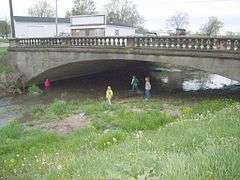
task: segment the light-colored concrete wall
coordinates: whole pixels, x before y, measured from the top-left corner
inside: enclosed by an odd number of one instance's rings
[[[15,26],[16,36],[17,38],[36,37],[54,37],[56,34],[56,28],[55,23],[49,23],[31,22],[15,22]],[[62,33],[70,33],[70,23],[58,23],[58,30],[59,34]]]
[[[105,30],[105,36],[134,36],[135,34],[135,28],[120,26],[106,25]],[[116,34],[115,33],[116,29],[119,33],[118,35]]]
[[[99,24],[97,25],[101,24],[104,25],[105,23],[105,15],[81,15],[79,16],[72,16],[71,19],[71,25],[75,26],[78,25],[94,25]]]
[[[158,50],[154,51],[148,50],[136,50],[114,49],[80,49],[72,48],[60,49],[56,48],[46,49],[25,49],[21,48],[19,49],[10,49],[10,56],[9,60],[14,67],[24,74],[26,83],[32,80],[34,80],[41,83],[46,77],[56,80],[63,79],[67,77],[71,77],[85,75],[113,69],[118,67],[127,66],[131,62],[152,62],[165,63],[189,67],[221,75],[235,80],[240,81],[240,57],[233,54],[232,57],[228,54],[225,55],[220,53],[218,55],[209,53],[202,53],[193,55],[191,52],[184,51],[184,54],[180,54],[176,51],[162,51]]]

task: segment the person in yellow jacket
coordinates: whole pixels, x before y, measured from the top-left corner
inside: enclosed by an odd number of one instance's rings
[[[108,85],[106,93],[106,98],[110,106],[112,104],[111,101],[113,96],[113,92],[110,85],[109,87]]]

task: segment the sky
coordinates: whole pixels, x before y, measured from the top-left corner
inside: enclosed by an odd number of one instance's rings
[[[219,18],[225,24],[222,32],[229,31],[240,32],[240,0],[132,0],[137,6],[139,13],[145,18],[145,22],[144,26],[150,30],[166,30],[166,19],[171,16],[174,12],[179,11],[188,13],[190,18],[190,23],[187,29],[193,32],[199,31],[200,27],[206,22],[210,16],[215,16]],[[12,0],[13,2],[14,15],[19,16],[23,16],[27,15],[28,9],[30,7],[38,1],[36,0]],[[59,17],[64,17],[66,11],[71,9],[73,5],[73,0],[58,0],[58,5]],[[0,0],[0,19],[4,19],[9,17],[9,11],[8,0]],[[95,0],[96,7],[98,12],[103,13],[103,6],[109,0]],[[51,4],[55,7],[55,0],[47,0]]]

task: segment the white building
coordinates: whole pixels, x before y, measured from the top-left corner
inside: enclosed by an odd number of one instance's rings
[[[56,29],[55,22],[55,18],[51,17],[38,17],[20,16],[14,16],[15,29],[16,37],[20,38],[31,37],[52,37],[56,36]],[[68,18],[58,18],[58,33],[60,34],[64,33],[65,34],[70,34],[70,19]]]
[[[74,16],[70,18],[58,18],[58,35],[61,36],[62,34],[67,35],[71,35],[75,37],[100,36],[135,36],[135,28],[131,27],[115,25],[106,23],[106,19],[105,15],[85,15],[83,16]],[[18,16],[14,16],[15,30],[17,38],[34,37],[56,37],[56,32],[55,17],[40,17]]]
[[[106,23],[106,16],[104,15],[84,15],[82,16],[75,16],[71,17],[71,35],[75,37],[75,36],[79,37],[92,36],[134,36],[135,34],[135,28],[131,27],[117,25],[109,24]]]

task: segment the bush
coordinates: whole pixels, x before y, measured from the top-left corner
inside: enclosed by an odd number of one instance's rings
[[[28,87],[28,91],[29,95],[38,95],[43,94],[43,92],[37,85],[33,84],[32,85]]]

